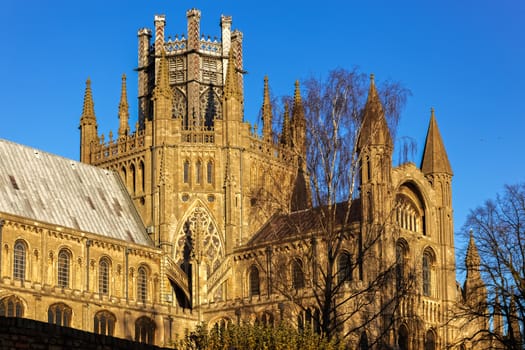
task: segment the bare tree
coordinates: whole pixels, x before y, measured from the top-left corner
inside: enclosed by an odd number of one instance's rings
[[[495,200],[488,200],[481,206],[471,211],[464,227],[465,235],[469,234],[470,242],[465,259],[467,272],[466,280],[463,291],[464,301],[459,309],[461,316],[468,316],[468,320],[476,320],[481,327],[476,333],[468,334],[469,339],[483,339],[490,342],[491,348],[504,349],[524,349],[525,311],[525,182],[514,185],[506,185],[502,194],[497,196]]]
[[[310,78],[303,83],[303,95],[300,105],[297,96],[283,100],[294,105],[290,122],[287,106],[282,120],[283,130],[280,138],[284,144],[292,142],[299,161],[298,177],[305,176],[305,187],[309,198],[297,196],[302,205],[292,204],[292,212],[274,217],[270,227],[263,228],[259,237],[272,237],[277,244],[273,246],[271,265],[261,260],[259,265],[273,275],[271,286],[274,292],[284,296],[301,312],[297,323],[309,324],[329,340],[335,339],[346,340],[350,337],[363,347],[382,342],[388,336],[394,321],[396,310],[403,295],[410,287],[410,272],[401,270],[393,252],[388,259],[384,250],[387,244],[395,251],[391,231],[391,214],[394,209],[394,198],[379,194],[374,198],[363,198],[363,168],[365,149],[376,147],[383,149],[385,153],[381,163],[367,162],[366,176],[376,176],[388,187],[392,158],[392,138],[409,91],[397,83],[385,82],[377,89],[372,78],[370,87],[365,76],[356,69],[351,71],[341,69],[330,72],[325,79]],[[299,129],[287,128],[287,122],[297,126],[299,118],[304,118],[304,140]],[[290,247],[302,252],[302,259],[289,261]],[[373,139],[384,137],[385,144],[378,146]],[[273,179],[276,186],[287,181],[280,177]],[[364,127],[366,118],[373,119],[368,127]],[[382,120],[385,125],[375,125]],[[252,244],[259,244],[256,237]]]

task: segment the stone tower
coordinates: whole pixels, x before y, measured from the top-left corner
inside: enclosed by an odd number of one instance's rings
[[[250,236],[276,209],[289,210],[292,189],[299,173],[304,193],[304,174],[299,171],[300,158],[304,159],[305,126],[298,85],[296,85],[293,119],[290,125],[292,140],[286,144],[274,142],[267,79],[262,103],[265,119],[263,134],[259,135],[253,127],[244,121],[242,33],[231,29],[232,17],[221,16],[221,40],[200,34],[200,11],[193,9],[187,11],[187,33],[165,38],[166,19],[163,15],[155,16],[154,38],[150,29],[139,29],[138,34],[138,121],[134,132],[130,132],[126,80],[123,76],[119,114],[119,128],[116,139],[111,132],[108,140],[97,134],[91,88],[88,80],[81,123],[81,161],[117,171],[132,197],[153,241],[171,257],[171,281],[175,294],[166,282],[161,287],[166,298],[177,298],[182,307],[195,307],[203,303],[226,297],[227,291],[234,291],[238,286],[232,285],[230,255],[233,249],[248,240]],[[269,193],[282,193],[282,202],[271,202]],[[300,206],[305,207],[312,202],[302,194]]]

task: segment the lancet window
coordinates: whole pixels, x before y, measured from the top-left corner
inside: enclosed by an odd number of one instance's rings
[[[422,283],[423,295],[428,296],[432,296],[432,267],[434,259],[431,249],[426,249],[423,254],[422,265]]]
[[[71,261],[70,253],[65,249],[61,249],[58,255],[57,285],[62,288],[68,288],[70,281],[70,259]]]
[[[13,253],[13,278],[17,280],[25,280],[26,260],[26,247],[25,243],[19,240],[15,243]]]
[[[109,272],[110,264],[108,259],[104,257],[104,258],[100,259],[99,264],[99,293],[105,295],[109,294]]]
[[[138,268],[137,273],[137,300],[141,302],[145,303],[147,299],[147,272],[146,267],[142,266]]]
[[[249,272],[249,294],[251,297],[260,295],[260,286],[259,271],[257,267],[253,265],[250,269]]]
[[[301,289],[305,287],[305,278],[304,274],[302,261],[297,258],[292,260],[292,288],[297,289],[295,290]]]
[[[349,252],[344,252],[339,256],[337,265],[338,267],[338,283],[343,283],[348,281],[352,281],[352,258]]]

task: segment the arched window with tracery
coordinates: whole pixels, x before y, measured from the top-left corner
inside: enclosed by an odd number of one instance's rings
[[[25,280],[26,262],[26,246],[23,241],[17,240],[14,246],[13,253],[13,278],[17,280]]]
[[[113,336],[114,334],[115,325],[116,321],[116,317],[111,313],[107,311],[103,310],[96,313],[94,317],[94,333],[104,335]]]
[[[48,323],[63,326],[70,327],[72,315],[72,309],[67,305],[63,303],[52,304],[48,309]]]
[[[404,324],[399,327],[398,332],[398,346],[399,350],[408,350],[409,339],[409,335],[407,327]]]
[[[305,278],[304,274],[302,261],[297,258],[292,260],[292,288],[293,288],[297,290],[301,289],[305,287]]]
[[[24,310],[22,301],[16,296],[12,295],[4,298],[0,300],[0,316],[7,317],[23,317],[23,310]]]
[[[99,264],[99,293],[104,295],[108,295],[109,293],[109,274],[110,264],[109,260],[105,257],[104,257],[100,259]]]
[[[337,262],[338,270],[337,274],[338,276],[338,283],[342,283],[352,281],[353,278],[352,273],[352,258],[351,254],[347,252],[343,252],[339,257]]]
[[[428,296],[432,296],[432,270],[434,258],[432,251],[428,248],[423,252],[422,265],[422,283],[423,295]]]
[[[418,189],[412,184],[408,183],[401,186],[399,190],[399,193],[396,198],[395,213],[395,219],[399,227],[404,230],[425,235],[426,235],[425,226],[425,208],[423,199]]]
[[[142,316],[136,320],[135,325],[135,341],[137,342],[149,344],[154,344],[155,340],[155,331],[156,327],[153,320],[146,316]]]
[[[425,350],[435,350],[436,348],[436,336],[433,330],[428,330],[425,337]]]
[[[146,267],[142,266],[138,268],[137,273],[137,300],[141,302],[145,303],[147,299],[147,272]]]
[[[249,296],[259,296],[260,294],[260,283],[259,272],[258,268],[254,265],[253,264],[250,268],[249,273]]]
[[[71,257],[69,252],[65,249],[61,249],[58,255],[57,276],[57,285],[62,288],[69,288],[70,280],[70,263]]]

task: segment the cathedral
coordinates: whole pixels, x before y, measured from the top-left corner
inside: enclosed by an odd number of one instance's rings
[[[98,333],[168,347],[187,330],[201,323],[211,326],[235,322],[257,322],[269,325],[285,320],[297,327],[318,330],[322,312],[314,302],[313,283],[318,278],[312,260],[326,259],[326,241],[316,219],[323,208],[312,208],[310,182],[306,169],[306,125],[300,87],[296,82],[290,110],[286,109],[282,130],[274,131],[267,78],[262,99],[262,132],[244,121],[243,64],[243,34],[232,28],[232,17],[220,17],[220,39],[203,36],[200,32],[200,10],[187,10],[187,33],[176,37],[165,36],[165,16],[154,16],[154,31],[146,28],[138,30],[138,122],[131,128],[125,76],[122,76],[118,133],[99,134],[90,79],[86,83],[80,126],[80,162],[75,161],[0,139],[0,315],[28,318]],[[368,349],[367,339],[382,337],[385,348],[422,349],[470,348],[471,343],[460,344],[461,328],[447,318],[481,278],[476,271],[477,252],[473,240],[468,247],[469,279],[463,291],[456,282],[451,179],[453,172],[432,110],[421,167],[408,163],[394,167],[392,161],[393,144],[379,98],[372,78],[358,142],[360,194],[346,205],[337,206],[349,214],[335,223],[347,231],[333,266],[339,287],[335,300],[364,289],[378,279],[377,266],[396,266],[393,276],[380,290],[383,297],[337,325],[341,332],[349,331],[359,321],[376,312],[378,316],[346,338],[353,348]],[[382,225],[371,263],[363,252],[364,230]],[[411,287],[394,303],[382,304],[389,294],[394,301],[404,278]],[[342,308],[358,308],[354,300]]]

